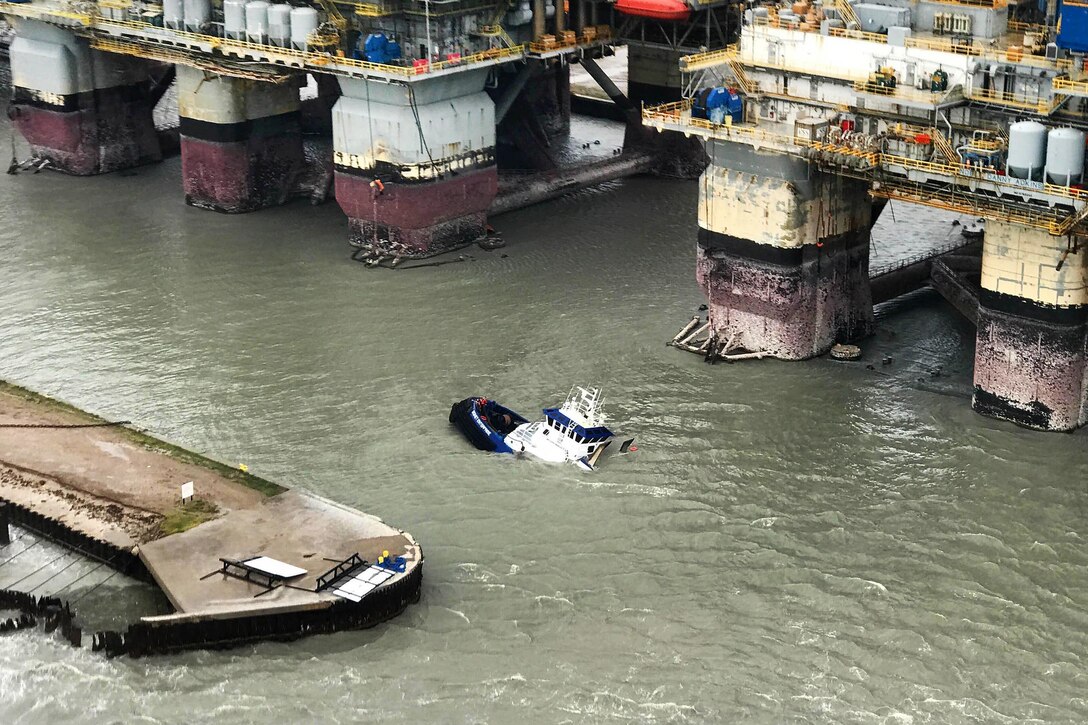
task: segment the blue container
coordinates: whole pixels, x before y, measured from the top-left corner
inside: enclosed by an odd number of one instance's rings
[[[1065,2],[1061,4],[1059,19],[1059,31],[1055,43],[1060,47],[1075,52],[1088,52],[1088,4]]]
[[[706,119],[715,124],[724,123],[727,116],[734,122],[741,122],[743,118],[743,100],[734,90],[723,87],[715,87],[699,91],[693,100],[692,113],[693,117]]]
[[[363,54],[368,61],[381,64],[388,64],[392,61],[401,58],[401,49],[398,43],[391,41],[382,33],[375,33],[367,36],[363,43]]]

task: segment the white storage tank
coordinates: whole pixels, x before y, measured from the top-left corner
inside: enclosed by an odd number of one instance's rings
[[[210,22],[211,14],[211,0],[183,0],[183,6],[184,24],[186,29],[195,32],[200,32],[205,25]]]
[[[183,28],[184,24],[183,0],[163,0],[163,13],[164,27],[177,30]]]
[[[262,43],[266,41],[268,33],[268,12],[270,4],[264,0],[254,0],[247,3],[245,7],[246,29],[247,38],[252,42]]]
[[[224,18],[224,30],[226,38],[239,39],[244,38],[245,32],[245,0],[224,0],[223,6]]]
[[[1046,178],[1049,183],[1066,186],[1082,182],[1085,152],[1085,132],[1071,128],[1055,128],[1048,133],[1046,157]]]
[[[283,47],[290,45],[290,14],[291,6],[284,4],[273,4],[268,10],[268,32],[269,40],[272,44]]]
[[[291,43],[298,49],[307,49],[307,39],[310,33],[318,27],[318,15],[317,10],[311,7],[293,7],[290,12]]]
[[[1036,121],[1020,121],[1012,124],[1009,129],[1009,141],[1007,171],[1011,177],[1041,181],[1045,162],[1045,153],[1047,133],[1046,127]]]

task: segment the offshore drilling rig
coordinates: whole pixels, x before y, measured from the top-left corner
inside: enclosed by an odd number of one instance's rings
[[[1088,2],[1009,3],[1005,0],[808,0],[743,4],[726,0],[394,0],[375,3],[241,0],[0,1],[0,13],[13,21],[18,34],[11,48],[14,124],[39,156],[67,173],[94,175],[160,159],[150,111],[176,69],[184,191],[189,204],[232,213],[283,203],[302,161],[299,88],[309,74],[329,107],[336,200],[347,216],[353,244],[427,256],[481,238],[497,187],[501,147],[533,157],[531,139],[562,131],[569,121],[568,62],[580,62],[629,118],[626,146],[652,150],[662,168],[700,176],[697,278],[710,303],[708,343],[784,359],[806,359],[871,330],[873,318],[868,269],[870,229],[883,203],[895,198],[987,219],[982,256],[975,270],[946,270],[944,278],[977,326],[974,408],[984,414],[1045,430],[1069,430],[1088,422],[1088,250],[1088,191],[1083,189],[1088,88]],[[593,60],[619,42],[628,46],[628,89],[624,95]]]
[[[0,14],[12,22],[17,33],[10,50],[14,90],[11,111],[15,128],[53,169],[80,175],[108,172],[161,159],[150,111],[176,75],[184,194],[188,204],[224,212],[247,212],[285,202],[304,162],[300,130],[300,87],[312,77],[331,129],[335,198],[348,217],[352,244],[401,257],[428,256],[483,237],[487,211],[496,196],[501,148],[512,149],[515,167],[549,167],[548,138],[569,129],[569,61],[584,61],[609,85],[592,60],[616,42],[615,17],[629,34],[646,36],[646,23],[660,28],[654,3],[678,0],[618,0],[616,11],[606,0],[380,0],[370,3],[335,0],[164,0],[0,0]],[[685,14],[707,20],[699,32],[664,34],[672,55],[660,56],[658,37],[643,45],[650,51],[632,54],[635,100],[679,100],[678,48],[694,52],[714,37],[716,48],[726,44],[728,0],[691,0]],[[638,109],[619,92],[632,128],[639,128]],[[673,84],[663,96],[658,86]]]
[[[824,353],[837,341],[867,333],[873,322],[868,270],[870,229],[882,200],[904,200],[986,219],[981,261],[951,282],[977,328],[973,406],[980,413],[1043,430],[1070,430],[1088,422],[1088,368],[1086,362],[1088,307],[1088,190],[1084,186],[1088,33],[1088,4],[1082,0],[1014,5],[1002,0],[827,0],[748,6],[739,43],[682,58],[677,67],[685,76],[683,99],[643,109],[646,126],[704,139],[710,162],[700,181],[697,278],[709,301],[712,338],[783,359],[801,359]]]

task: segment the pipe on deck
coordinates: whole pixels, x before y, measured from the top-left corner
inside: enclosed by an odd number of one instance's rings
[[[554,16],[555,34],[557,39],[562,39],[562,36],[566,28],[566,12],[564,7],[565,3],[565,0],[554,0],[555,8],[555,18]]]

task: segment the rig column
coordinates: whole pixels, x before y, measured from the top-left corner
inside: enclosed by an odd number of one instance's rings
[[[1046,231],[1016,224],[988,220],[985,232],[975,358],[973,408],[978,413],[1040,430],[1067,431],[1088,423],[1088,369],[1085,350],[1088,345],[1088,248],[1065,254],[1075,248],[1067,238],[1051,236]]]
[[[815,171],[805,161],[771,153],[760,153],[747,146],[708,139],[707,152],[712,160],[700,180],[697,279],[709,301],[711,328],[721,342],[792,361],[824,354],[834,343],[862,336],[872,331],[873,315],[868,272],[871,208],[866,183]]]
[[[246,212],[286,203],[296,177],[303,168],[303,153],[300,123],[298,81],[276,84],[205,74],[203,70],[179,66],[177,74],[183,184],[187,204],[228,213]]]
[[[53,168],[75,175],[90,175],[114,171],[162,160],[162,155],[152,116],[154,102],[150,74],[159,64],[135,58],[92,50],[85,39],[76,37],[61,28],[32,20],[16,19],[17,34],[10,47],[12,75],[12,103],[9,111],[15,127],[30,145],[34,154],[50,161]]]
[[[493,101],[483,90],[488,70],[482,69],[401,84],[341,78],[342,95],[333,110],[333,131],[336,199],[349,218],[351,243],[383,256],[424,257],[471,243],[485,234],[486,212],[497,192],[498,176],[495,160],[495,113]]]

